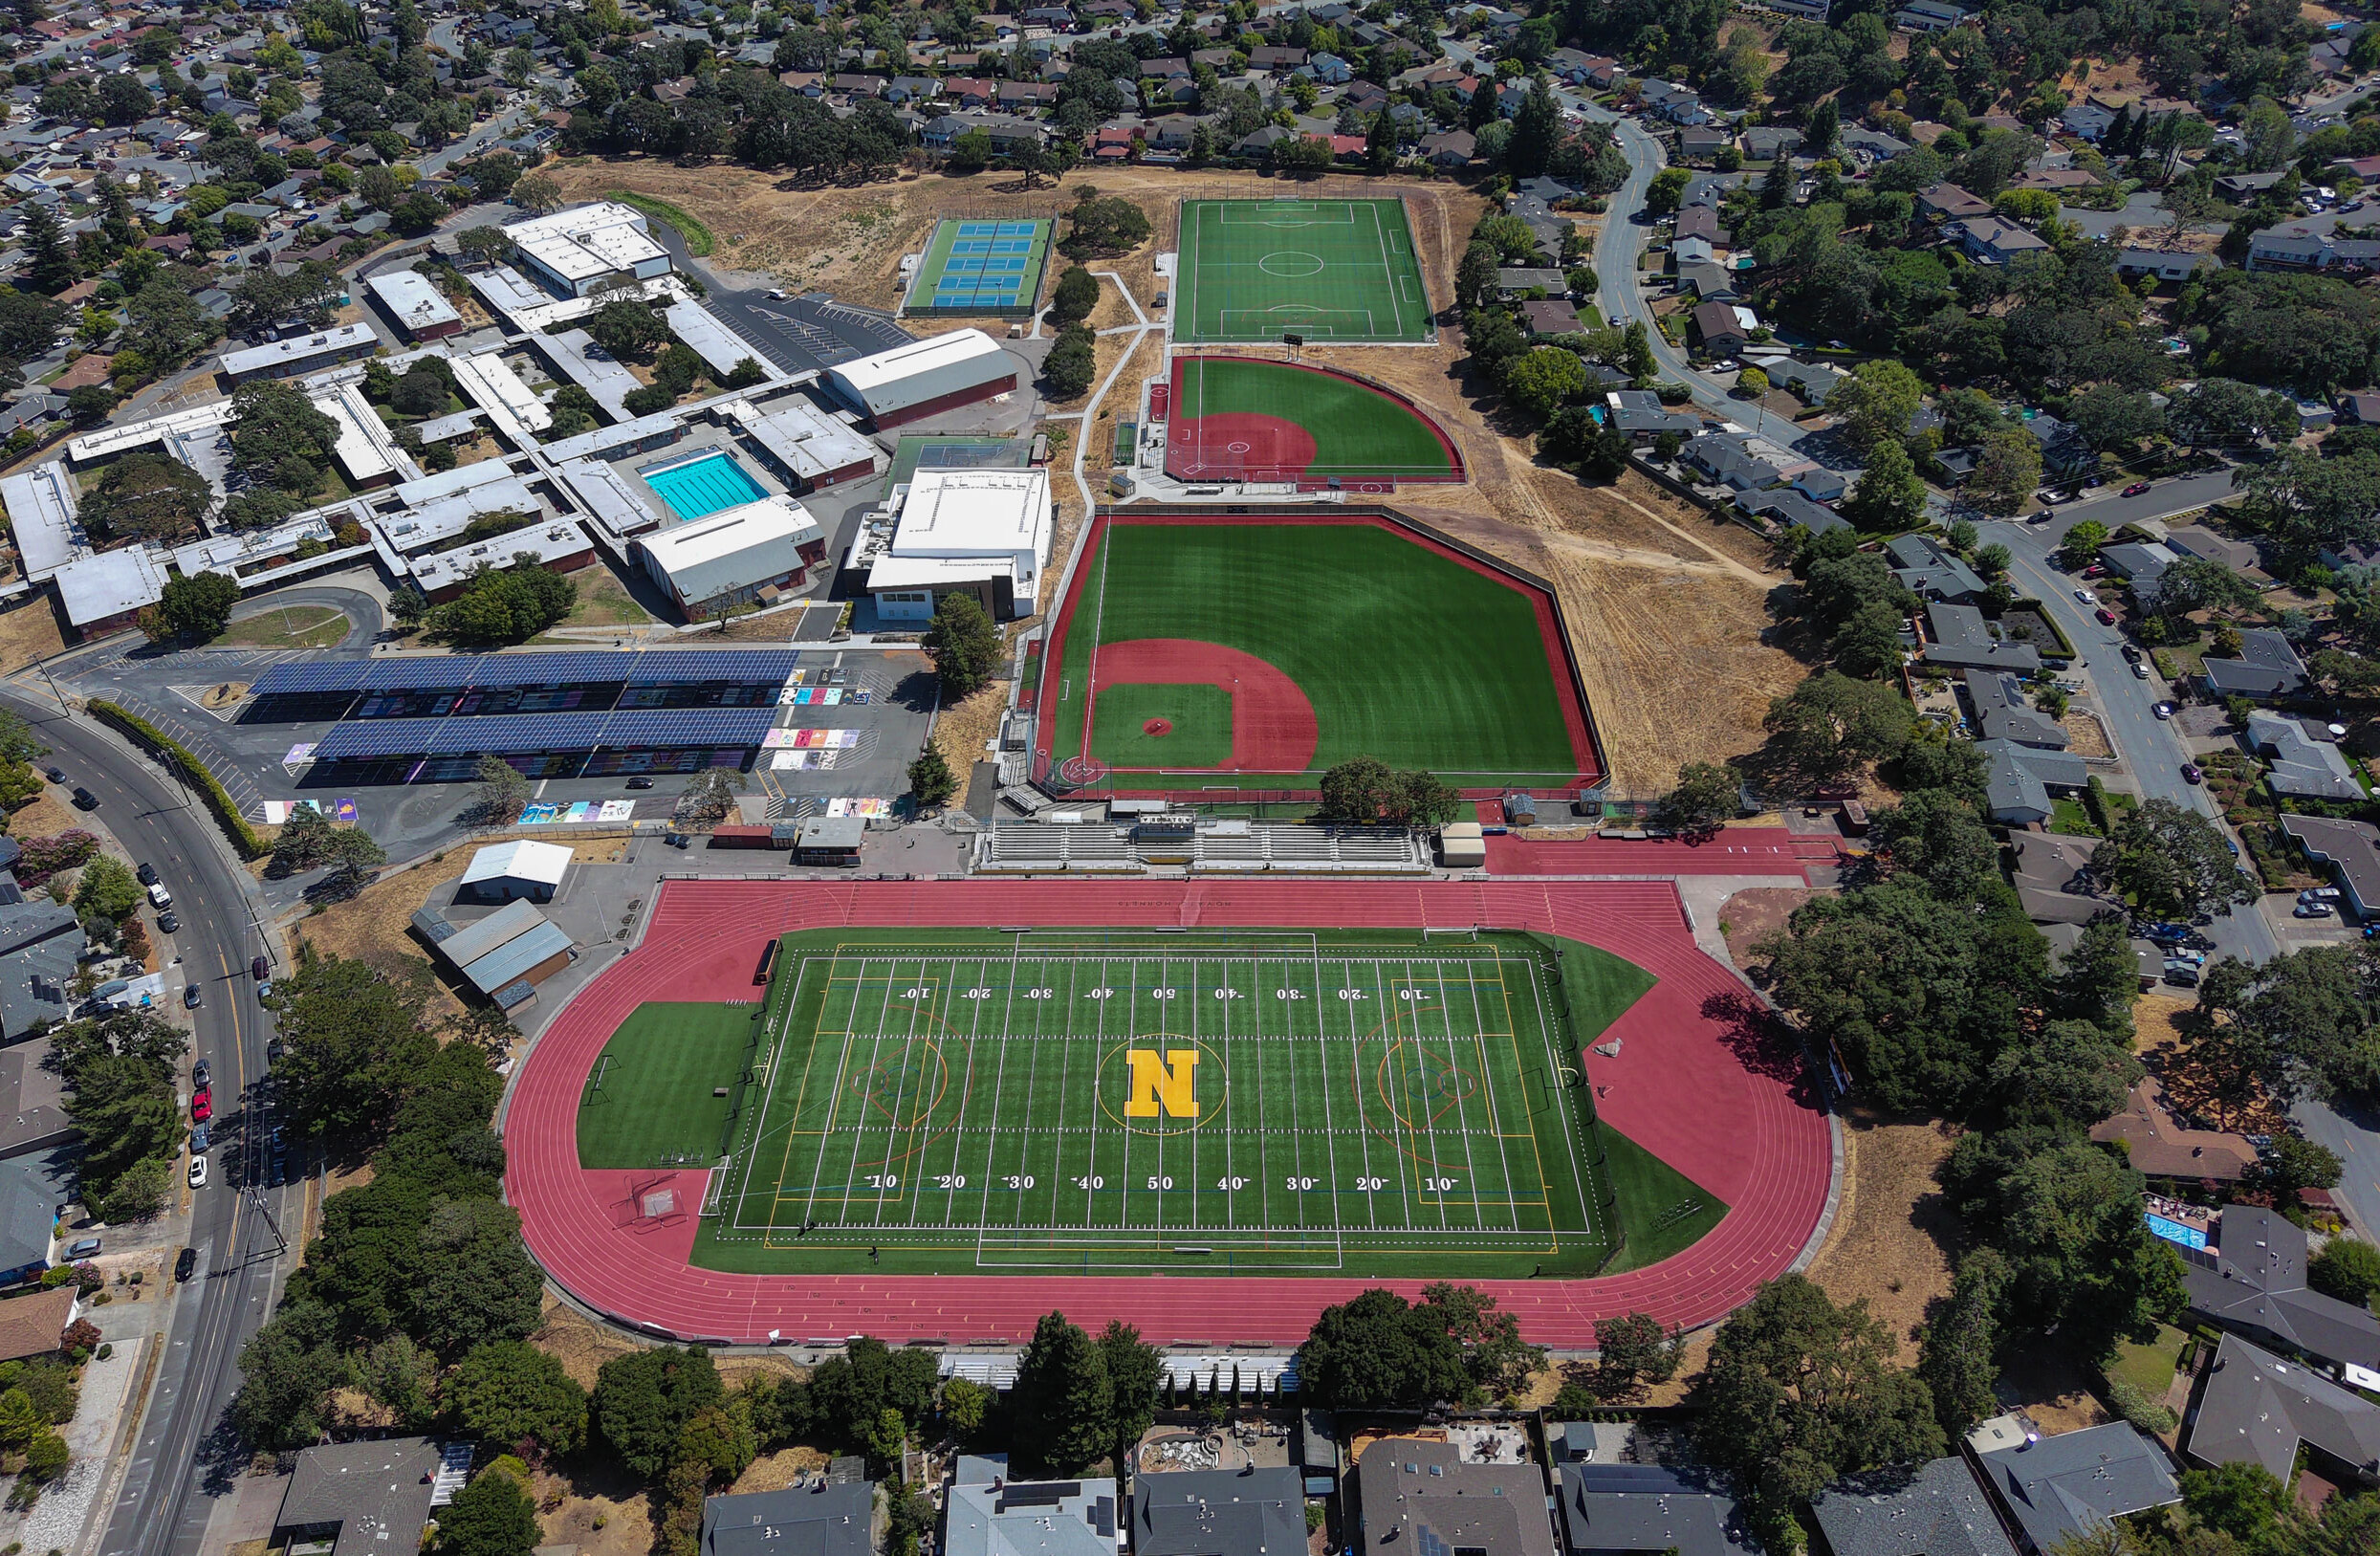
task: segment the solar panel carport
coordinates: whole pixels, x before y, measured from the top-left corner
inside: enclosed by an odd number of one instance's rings
[[[800,659],[800,650],[663,650],[634,651],[563,651],[545,653],[355,659],[275,665],[251,685],[255,697],[354,691],[613,684],[646,686],[724,683],[751,685],[784,684]]]
[[[774,709],[705,710],[508,714],[442,719],[400,719],[340,724],[316,745],[312,757],[317,763],[404,756],[432,756],[477,754],[516,755],[590,750],[680,749],[757,747],[775,719]]]

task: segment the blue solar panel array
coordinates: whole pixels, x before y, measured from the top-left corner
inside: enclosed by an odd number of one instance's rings
[[[357,659],[275,665],[251,684],[251,692],[258,697],[346,691],[425,690],[622,683],[631,686],[685,685],[716,682],[751,685],[784,684],[800,658],[799,650],[657,650],[636,651],[567,651],[527,654]]]
[[[317,762],[405,756],[442,756],[480,753],[520,754],[599,750],[757,747],[775,721],[774,710],[689,710],[494,715],[446,719],[395,719],[338,724],[317,746],[313,757]]]

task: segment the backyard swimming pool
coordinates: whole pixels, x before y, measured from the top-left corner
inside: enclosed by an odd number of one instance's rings
[[[639,474],[680,520],[690,521],[722,510],[759,500],[769,494],[731,453],[717,450],[683,462],[640,470]]]
[[[2160,1238],[2193,1249],[2204,1250],[2208,1245],[2205,1232],[2151,1213],[2145,1217],[2151,1232]]]

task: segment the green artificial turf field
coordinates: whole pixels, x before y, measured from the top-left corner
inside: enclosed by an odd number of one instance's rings
[[[1213,766],[1229,759],[1232,750],[1232,696],[1227,690],[1208,684],[1138,684],[1115,688],[1100,699],[1096,715],[1095,747],[1117,752],[1117,764],[1134,767]],[[1161,734],[1149,732],[1146,725],[1160,718],[1171,727]]]
[[[1364,754],[1400,769],[1428,769],[1461,786],[1560,783],[1574,779],[1580,768],[1563,715],[1566,684],[1557,679],[1530,596],[1379,525],[1280,523],[1239,524],[1115,523],[1103,528],[1097,554],[1086,558],[1060,647],[1052,760],[1060,764],[1081,752],[1094,646],[1142,639],[1187,639],[1222,645],[1260,658],[1292,678],[1314,708],[1319,736],[1310,773]],[[1280,787],[1281,774],[1200,773],[1201,784]],[[1103,718],[1091,728],[1092,755],[1118,769],[1133,768],[1124,751],[1101,744]],[[1168,756],[1167,771],[1197,772]]]
[[[753,1007],[689,1002],[656,1002],[641,1005],[612,1036],[582,1091],[577,1130],[581,1166],[590,1169],[637,1169],[677,1160],[713,1161],[720,1150],[732,1100],[712,1095],[748,1067],[758,1039]]]
[[[837,931],[786,936],[764,1007],[762,1055],[748,1084],[738,1049],[712,1077],[736,1094],[731,1154],[712,1185],[692,1257],[700,1267],[763,1272],[1167,1269],[1201,1273],[1446,1274],[1518,1276],[1627,1269],[1672,1254],[1714,1227],[1726,1209],[1681,1173],[1593,1121],[1591,1095],[1575,1082],[1577,1028],[1602,1029],[1650,984],[1649,976],[1601,951],[1524,934],[1416,931]],[[683,1085],[637,1105],[682,1112],[709,1092]],[[1599,960],[1616,966],[1580,984],[1577,971]]]
[[[1420,414],[1397,399],[1343,377],[1282,363],[1238,359],[1189,357],[1174,363],[1173,430],[1168,446],[1167,471],[1181,480],[1234,475],[1248,468],[1248,461],[1230,448],[1244,428],[1234,421],[1203,427],[1188,425],[1208,417],[1270,416],[1297,425],[1314,439],[1314,458],[1299,471],[1306,476],[1434,478],[1456,473],[1446,443]]]
[[[1315,342],[1360,343],[1428,341],[1436,332],[1417,262],[1417,252],[1402,200],[1185,200],[1181,211],[1179,293],[1175,300],[1174,340],[1183,343],[1274,340],[1295,332]]]

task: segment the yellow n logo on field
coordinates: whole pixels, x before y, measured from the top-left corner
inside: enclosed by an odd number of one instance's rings
[[[1154,1118],[1160,1116],[1195,1119],[1198,1115],[1195,1094],[1195,1073],[1199,1056],[1197,1049],[1171,1049],[1161,1057],[1155,1049],[1127,1049],[1126,1057],[1129,1067],[1129,1090],[1124,1112],[1127,1118]]]

